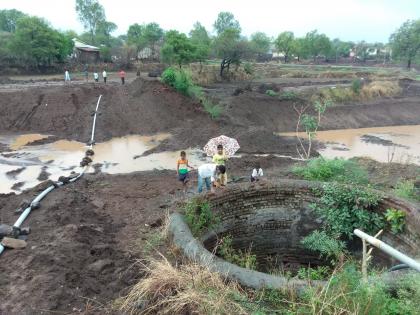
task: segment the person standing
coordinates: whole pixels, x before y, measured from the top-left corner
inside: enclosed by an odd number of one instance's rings
[[[219,165],[223,165],[225,168],[225,163],[228,159],[228,157],[224,152],[223,145],[219,144],[217,147],[217,153],[213,156],[212,161],[214,164]],[[227,175],[225,171],[224,173],[219,175],[219,181],[221,186],[226,186],[227,182]]]
[[[107,74],[106,70],[103,70],[102,74],[105,85],[107,82]]]
[[[99,81],[99,75],[96,71],[93,73],[94,81],[97,82]]]
[[[186,157],[186,152],[181,150],[180,154],[180,158],[177,162],[177,166],[178,180],[182,182],[183,184],[183,189],[185,194],[187,191],[187,184],[189,180],[189,168],[194,169],[193,167],[189,165],[188,159]]]
[[[65,73],[65,82],[70,82],[71,81],[69,72],[66,68]]]
[[[119,73],[119,74],[121,81],[122,85],[126,84],[125,83],[125,75],[126,75],[125,71],[121,69]]]
[[[203,190],[203,182],[205,182],[207,190],[208,191],[212,190],[211,189],[211,183],[215,181],[217,177],[221,174],[224,174],[226,170],[224,165],[208,164],[202,164],[198,169],[198,193],[201,193]]]

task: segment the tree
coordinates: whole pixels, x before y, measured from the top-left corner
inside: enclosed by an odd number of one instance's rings
[[[276,48],[278,52],[282,52],[284,54],[285,62],[286,64],[288,61],[289,55],[290,55],[293,49],[294,41],[294,36],[293,32],[287,31],[286,31],[279,34],[274,43]]]
[[[305,39],[305,43],[307,51],[313,58],[314,62],[315,62],[318,57],[322,54],[325,56],[327,56],[331,49],[331,44],[329,38],[324,34],[319,34],[317,30],[314,30],[306,34]]]
[[[111,34],[113,32],[117,29],[117,25],[115,23],[108,21],[100,21],[102,22],[98,23],[96,32],[95,41],[96,43],[110,47],[115,46],[115,43],[120,41],[118,39],[114,39]]]
[[[102,5],[96,0],[76,0],[76,10],[79,19],[82,23],[85,29],[89,32],[91,41],[93,43],[95,43],[95,37],[98,27],[101,23],[105,22],[106,18],[105,15],[105,11]]]
[[[296,38],[292,43],[290,53],[296,56],[298,61],[300,61],[301,58],[305,58],[307,55],[307,51],[306,42],[305,38]]]
[[[140,25],[136,23],[132,25],[130,25],[130,26],[127,33],[127,41],[130,45],[134,45],[136,49],[136,60],[138,60],[138,56],[141,50],[145,48],[146,46],[146,39],[144,35],[145,27],[144,25]]]
[[[175,30],[169,30],[165,35],[164,44],[161,50],[161,55],[164,62],[171,64],[175,63],[181,68],[183,64],[190,62],[194,59],[195,51],[194,47],[186,35]]]
[[[191,42],[195,47],[195,55],[194,59],[199,61],[200,63],[206,60],[208,57],[210,50],[211,40],[205,27],[198,22],[196,22],[193,27],[189,34]]]
[[[337,38],[335,38],[331,43],[332,48],[331,53],[335,56],[336,62],[338,62],[338,58],[343,57],[349,57],[350,53],[350,50],[354,47],[354,43],[352,42],[344,42]]]
[[[30,16],[19,19],[16,25],[16,30],[10,45],[11,52],[27,64],[39,67],[40,66],[46,66],[55,61],[61,61],[70,54],[73,47],[71,40],[69,37],[51,28],[45,20],[37,17],[28,17]]]
[[[235,19],[233,14],[229,12],[220,12],[213,26],[219,36],[221,34],[226,30],[229,29],[233,29],[238,31],[239,34],[241,32],[241,28],[239,22]]]
[[[13,33],[15,32],[16,28],[17,21],[21,18],[27,16],[23,12],[13,9],[9,10],[0,10],[0,31],[3,31]]]
[[[155,55],[156,45],[163,37],[164,33],[162,29],[157,23],[149,23],[144,26],[144,36],[147,46],[149,46],[152,52],[152,57],[156,56]]]
[[[411,64],[414,59],[419,55],[420,49],[420,20],[408,20],[393,34],[391,35],[390,40],[393,56],[399,59],[407,62],[407,68],[411,68]]]
[[[265,33],[261,32],[257,32],[251,35],[251,40],[250,42],[252,50],[259,56],[266,54],[270,49],[271,39]]]
[[[220,76],[223,77],[224,70],[227,69],[229,70],[231,64],[234,63],[239,64],[241,56],[243,52],[242,48],[244,45],[240,40],[240,34],[238,29],[229,28],[220,33],[216,38],[214,42],[214,48],[217,56],[222,59],[221,64],[220,72]]]
[[[361,60],[364,62],[366,62],[366,60],[369,54],[369,49],[370,47],[368,43],[364,41],[360,41],[360,42],[356,44],[356,56]]]

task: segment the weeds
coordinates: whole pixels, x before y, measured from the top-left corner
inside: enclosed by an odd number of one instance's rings
[[[226,236],[222,238],[222,239],[217,249],[219,255],[229,262],[237,265],[241,267],[253,270],[256,270],[257,266],[257,262],[256,255],[251,254],[251,247],[247,250],[243,251],[241,250],[235,250],[232,245],[232,241],[233,241],[231,236]]]
[[[331,271],[329,267],[325,266],[319,266],[315,268],[307,267],[309,268],[303,268],[305,267],[300,268],[297,273],[297,277],[300,279],[309,280],[321,280],[328,279],[331,273]]]
[[[394,193],[399,197],[415,201],[420,201],[420,195],[418,194],[417,193],[414,185],[414,181],[408,180],[400,180],[396,185],[394,189]]]
[[[194,198],[185,205],[184,210],[186,221],[190,228],[194,236],[201,235],[204,231],[209,229],[218,222],[218,218],[215,216],[211,210],[210,205],[207,201],[202,200],[198,198]]]
[[[325,181],[334,181],[347,183],[368,184],[368,175],[366,170],[361,167],[358,163],[352,160],[347,160],[339,158],[331,159],[326,159],[321,157],[311,159],[305,166],[294,167],[293,171],[295,174],[308,180]]]
[[[278,95],[278,93],[277,93],[273,90],[269,90],[271,89],[267,90],[266,90],[265,94],[269,96],[274,97]]]
[[[354,79],[352,82],[351,89],[355,94],[359,95],[362,87],[362,83],[360,79]]]
[[[339,240],[328,235],[325,231],[320,231],[316,230],[301,240],[302,245],[306,248],[312,251],[319,252],[321,257],[329,259],[331,263],[335,264],[339,259],[346,251],[346,246],[345,242]]]
[[[295,92],[291,91],[286,91],[282,92],[279,96],[279,99],[282,100],[295,100],[299,97],[298,96]]]
[[[384,214],[384,216],[391,228],[392,233],[397,234],[401,232],[403,232],[405,225],[405,221],[406,213],[403,211],[392,208],[388,208]]]

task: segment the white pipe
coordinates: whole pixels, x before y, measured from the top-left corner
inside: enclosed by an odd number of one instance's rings
[[[99,105],[102,95],[100,95],[98,99],[95,111],[93,122],[91,138],[90,143],[92,149],[92,147],[94,141],[94,137],[96,122],[96,118]]]
[[[354,234],[370,243],[371,244],[381,250],[393,257],[404,263],[410,267],[420,272],[420,263],[402,253],[390,246],[376,238],[369,235],[358,229],[354,229]]]

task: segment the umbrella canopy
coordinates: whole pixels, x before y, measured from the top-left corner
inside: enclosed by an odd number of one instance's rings
[[[221,136],[214,138],[210,139],[206,145],[205,144],[204,149],[205,153],[209,156],[214,156],[217,152],[217,146],[221,144],[222,146],[223,144],[224,153],[228,156],[233,156],[235,153],[240,147],[236,139],[221,135]]]

